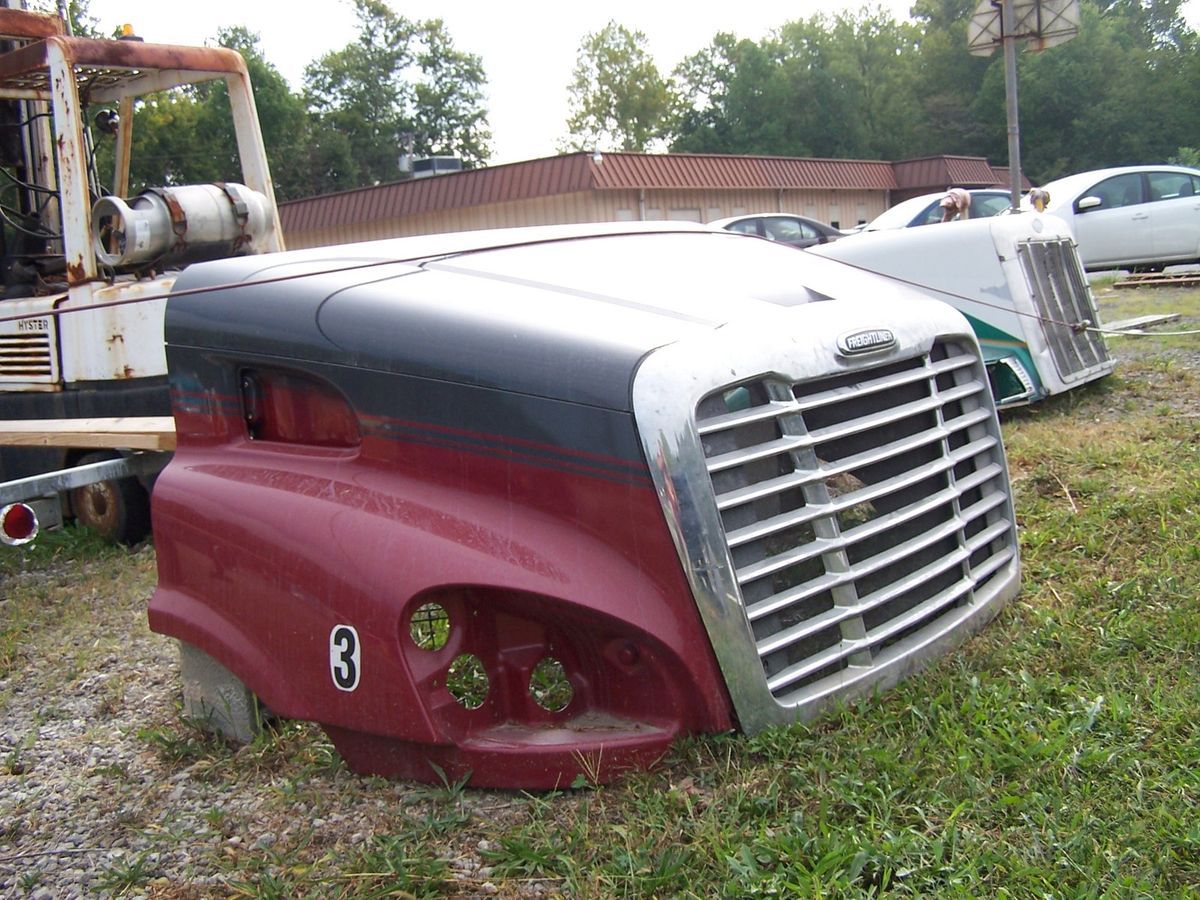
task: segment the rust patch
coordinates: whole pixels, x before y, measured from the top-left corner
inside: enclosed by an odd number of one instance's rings
[[[67,267],[68,285],[75,286],[84,283],[88,280],[84,266],[82,262],[68,263]]]
[[[51,33],[40,40],[0,54],[0,85],[17,90],[50,89],[52,84],[47,67],[47,45],[53,43],[62,53],[68,66],[80,65],[104,71],[92,72],[89,77],[97,83],[106,85],[124,81],[137,81],[141,70],[210,73],[213,78],[228,75],[247,76],[244,61],[238,52],[223,48],[193,47],[71,37]],[[0,36],[4,35],[4,23],[13,12],[0,7]],[[42,26],[29,26],[34,30]],[[192,80],[205,80],[202,76]]]
[[[126,41],[104,40],[71,37],[61,39],[69,44],[71,55],[78,64],[105,67],[162,70],[180,69],[184,70],[228,73],[242,71],[242,59],[239,54],[225,48],[195,47]]]
[[[37,42],[0,54],[0,83],[13,83],[19,86],[29,79],[49,87],[49,80],[46,70],[46,47],[44,42]]]
[[[14,9],[0,8],[0,34],[4,37],[40,39],[63,34],[64,30],[62,22],[57,16]]]

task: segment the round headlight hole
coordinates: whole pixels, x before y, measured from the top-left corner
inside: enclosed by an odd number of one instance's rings
[[[529,690],[531,696],[537,705],[548,712],[560,712],[566,709],[573,699],[574,690],[561,663],[552,657],[545,657],[539,661],[531,672]]]
[[[479,709],[485,702],[490,686],[488,675],[481,660],[473,654],[460,654],[451,664],[447,674],[446,687],[457,702],[466,709]]]
[[[447,611],[439,603],[425,603],[412,614],[409,627],[411,639],[418,648],[429,651],[441,650],[447,643],[450,633],[450,621]]]

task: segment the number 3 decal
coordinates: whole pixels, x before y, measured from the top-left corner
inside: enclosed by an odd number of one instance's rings
[[[331,630],[329,644],[331,677],[336,687],[343,691],[354,691],[358,685],[360,672],[360,645],[357,631],[350,625],[339,624]]]

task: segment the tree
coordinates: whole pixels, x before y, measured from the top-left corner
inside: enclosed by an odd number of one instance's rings
[[[813,155],[813,145],[809,142],[816,132],[805,127],[805,119],[818,103],[812,84],[804,85],[808,74],[806,67],[789,60],[786,45],[776,37],[757,42],[737,39],[726,33],[717,35],[710,46],[683,61],[675,71],[684,102],[670,148],[678,152],[737,153],[780,155]]]
[[[673,84],[662,77],[646,47],[646,35],[610,21],[602,30],[585,36],[580,45],[572,81],[568,87],[569,113],[566,125],[569,135],[561,145],[564,150],[618,150],[644,152],[657,140],[669,133],[678,103]]]
[[[220,46],[238,51],[245,61],[251,81],[259,121],[278,200],[292,199],[309,195],[308,175],[303,162],[308,141],[306,111],[302,96],[292,91],[287,81],[275,66],[267,61],[262,53],[258,35],[241,26],[219,29],[216,40]],[[202,102],[214,113],[215,127],[222,129],[225,147],[233,148],[235,141],[232,118],[224,82],[211,82],[203,88]]]
[[[1082,20],[1079,33],[1072,41],[1039,53],[1022,53],[1018,62],[1019,97],[1023,167],[1033,182],[1044,181],[1067,173],[1109,166],[1163,161],[1181,147],[1195,146],[1200,138],[1200,120],[1192,104],[1180,99],[1195,96],[1196,81],[1188,73],[1196,71],[1195,34],[1182,26],[1162,26],[1175,17],[1147,15],[1140,3],[1101,4],[1087,0],[1081,4]],[[1004,90],[1001,60],[993,61],[973,109],[977,122],[989,124],[987,152],[995,159],[1006,159],[1004,120]]]
[[[688,151],[803,156],[878,158],[905,154],[915,143],[919,117],[911,93],[918,33],[883,12],[865,10],[831,19],[820,16],[783,25],[776,34],[756,43],[721,34],[709,47],[684,61],[675,71],[687,107],[679,117],[671,149]]]
[[[917,0],[912,10],[920,36],[915,53],[916,72],[908,89],[918,106],[918,121],[911,155],[920,156],[947,153],[983,155],[988,145],[986,123],[981,123],[973,114],[973,104],[992,63],[988,58],[971,55],[967,50],[967,26],[978,0]]]
[[[242,176],[226,84],[218,79],[161,92],[139,99],[135,110],[130,180],[132,192],[153,185],[172,185],[241,180]],[[219,29],[215,43],[241,53],[249,72],[263,138],[278,196],[282,199],[305,195],[307,174],[297,163],[298,150],[305,145],[306,114],[301,97],[292,92],[280,72],[261,55],[258,36],[241,26]],[[112,149],[107,143],[101,145],[97,154],[99,173],[103,182],[111,171]]]
[[[1200,167],[1200,149],[1192,147],[1179,147],[1175,154],[1167,159],[1168,164],[1197,168]]]
[[[68,19],[72,34],[79,37],[98,38],[103,37],[99,30],[99,24],[90,11],[90,0],[68,0]],[[59,15],[59,8],[56,0],[32,0],[27,7],[32,11],[55,15]]]
[[[485,78],[479,57],[456,50],[440,19],[416,22],[395,14],[382,0],[355,0],[358,20],[358,37],[344,48],[324,55],[305,69],[305,97],[310,113],[309,170],[314,189],[323,190],[341,189],[395,180],[400,176],[398,162],[404,135],[411,135],[417,155],[451,154],[460,156],[468,168],[488,158],[490,137],[482,100]]]
[[[911,24],[897,22],[890,13],[864,8],[857,13],[839,14],[831,20],[817,17],[804,24],[784,26],[781,35],[788,52],[789,68],[803,65],[806,77],[804,81],[822,102],[823,125],[808,115],[805,123],[824,139],[814,141],[817,155],[895,159],[912,154],[919,128],[919,106],[913,91],[919,34]]]

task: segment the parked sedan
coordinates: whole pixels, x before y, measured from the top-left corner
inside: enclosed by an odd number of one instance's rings
[[[941,203],[947,191],[918,196],[902,201],[884,212],[862,228],[862,232],[921,226],[941,222],[943,211]],[[998,214],[1010,208],[1011,196],[1009,192],[996,189],[976,189],[967,191],[971,198],[969,218],[983,218]]]
[[[730,231],[752,235],[801,248],[828,243],[843,237],[844,233],[828,225],[813,219],[792,214],[751,214],[716,220],[708,224]]]
[[[1076,239],[1079,255],[1086,269],[1129,268],[1160,269],[1165,265],[1200,261],[1200,171],[1177,166],[1160,165],[1112,168],[1081,173],[1056,180],[1042,186],[1050,194],[1046,212],[1064,218]]]

